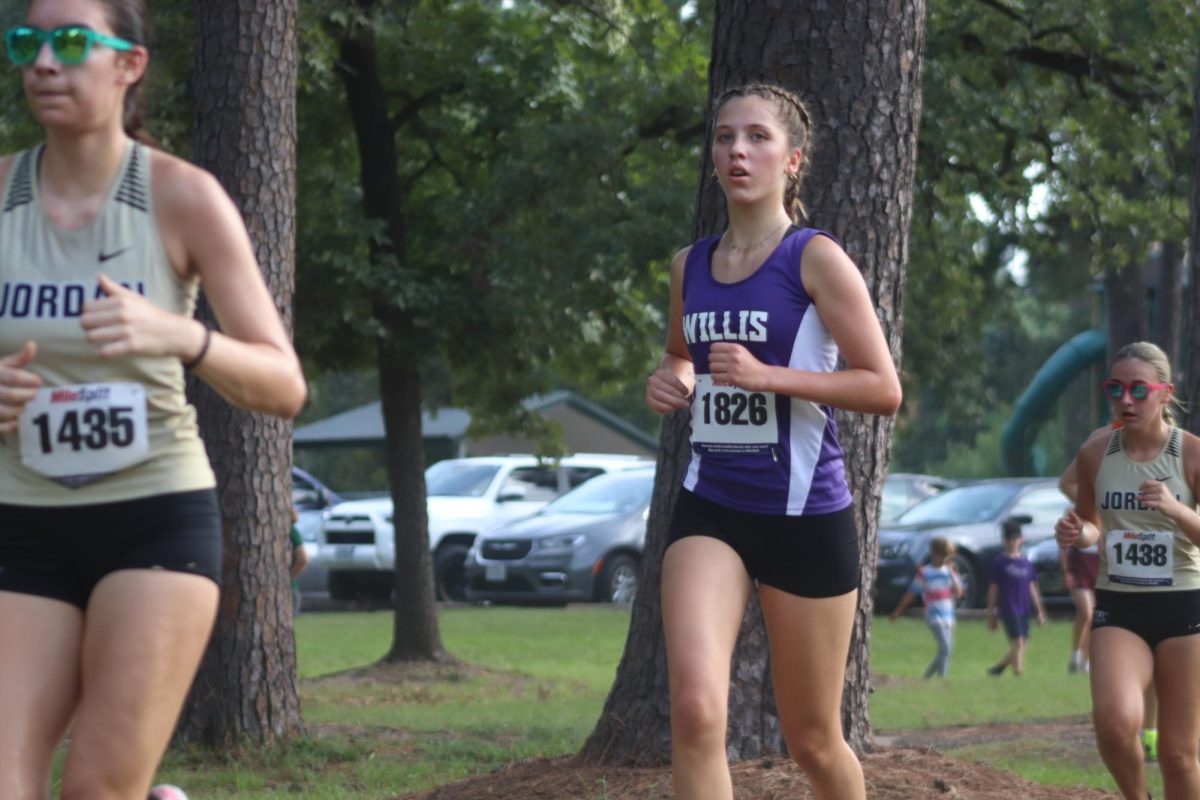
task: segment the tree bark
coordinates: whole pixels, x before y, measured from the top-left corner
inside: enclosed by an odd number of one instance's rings
[[[446,659],[437,623],[432,558],[429,541],[421,415],[422,393],[418,366],[424,350],[410,314],[379,297],[373,311],[383,331],[378,341],[380,392],[388,446],[387,459],[389,487],[392,495],[395,553],[393,643],[385,659],[389,662]],[[387,236],[370,242],[371,258],[404,264],[406,228],[394,130],[379,69],[375,33],[367,26],[355,25],[342,31],[340,71],[357,139],[366,218],[383,221]],[[360,7],[370,9],[372,2],[359,2]]]
[[[1177,241],[1168,241],[1163,243],[1161,254],[1155,320],[1155,331],[1154,340],[1163,348],[1173,369],[1177,371],[1181,366],[1179,350],[1182,321],[1183,281],[1183,245]]]
[[[920,77],[924,39],[924,1],[896,4],[873,0],[846,0],[816,8],[800,0],[718,0],[709,77],[710,101],[730,86],[763,79],[797,91],[814,114],[818,137],[805,197],[813,225],[839,237],[864,274],[891,351],[899,365],[904,277],[921,100]],[[585,760],[632,764],[665,763],[670,755],[669,701],[659,602],[661,563],[669,517],[688,458],[688,418],[682,412],[664,420],[644,564],[625,652],[602,715],[580,755]],[[887,466],[893,419],[838,413],[838,423],[860,532],[862,583],[843,701],[843,721],[848,742],[860,753],[870,748],[868,649],[879,495]],[[767,639],[756,601],[748,605],[731,673],[728,753],[735,760],[784,751],[771,685]],[[721,190],[710,182],[710,149],[705,147],[694,230],[697,237],[719,231],[726,221]]]
[[[248,743],[258,745],[275,743],[303,733],[298,694],[289,571],[291,508],[291,422],[234,409],[204,384],[192,378],[188,391],[198,410],[199,426],[217,475],[224,539],[223,585],[216,627],[180,722],[179,733],[184,740],[221,748]],[[241,211],[269,290],[289,332],[294,283],[296,22],[297,0],[263,3],[250,0],[207,0],[196,3],[196,161],[216,175]],[[197,315],[215,327],[211,309],[202,301]]]
[[[1105,292],[1108,332],[1108,354],[1107,363],[1111,363],[1113,355],[1122,347],[1133,342],[1146,340],[1148,335],[1148,325],[1145,281],[1142,263],[1131,263],[1122,268],[1108,267],[1105,273]]]
[[[1200,309],[1200,236],[1200,169],[1193,168],[1190,202],[1189,242],[1186,265],[1190,280],[1188,320],[1184,334],[1184,353],[1185,383],[1183,397],[1189,401],[1186,407],[1186,429],[1200,436],[1200,327],[1194,319]],[[1200,67],[1198,67],[1193,88],[1193,123],[1191,139],[1191,164],[1200,166]]]

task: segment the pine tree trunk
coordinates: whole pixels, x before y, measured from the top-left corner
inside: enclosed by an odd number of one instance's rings
[[[814,113],[817,127],[816,150],[805,196],[813,224],[838,236],[865,275],[890,349],[898,362],[902,327],[903,270],[907,254],[917,131],[921,105],[920,76],[924,37],[924,2],[889,3],[878,0],[847,0],[818,7],[799,0],[717,0],[709,78],[710,100],[732,85],[765,79],[798,91]],[[661,561],[670,513],[686,465],[688,425],[685,413],[664,420],[655,490],[647,536],[647,556],[624,655],[602,715],[580,755],[583,759],[612,763],[662,763],[670,759],[669,700],[659,604]],[[846,679],[843,718],[847,740],[860,752],[870,747],[868,649],[879,496],[887,465],[893,419],[839,413],[838,421],[862,544],[862,587]],[[743,759],[784,751],[770,681],[767,639],[757,603],[749,604],[731,673],[728,749],[731,758]],[[707,179],[712,167],[707,146],[700,173],[695,232],[697,237],[721,230],[726,219],[720,190]]]
[[[1111,363],[1113,355],[1122,347],[1133,342],[1146,340],[1148,335],[1148,322],[1146,310],[1146,287],[1142,264],[1134,262],[1122,268],[1107,267],[1105,275],[1105,298],[1107,313],[1108,337],[1108,354],[1107,363]]]
[[[207,386],[192,379],[188,391],[197,408],[200,429],[217,475],[224,534],[223,584],[216,628],[180,722],[179,733],[184,740],[221,748],[242,744],[271,744],[303,733],[298,694],[289,571],[291,508],[291,422],[234,409]],[[196,5],[196,161],[216,175],[242,212],[265,280],[290,332],[294,272],[295,166],[296,0],[257,3],[246,0],[206,0]],[[202,302],[198,315],[215,325],[211,310]]]
[[[1183,276],[1183,244],[1178,241],[1166,241],[1162,246],[1156,306],[1154,341],[1159,344],[1167,355],[1173,370],[1178,371],[1182,367],[1179,351],[1182,322]]]
[[[1200,326],[1195,319],[1200,310],[1200,169],[1193,168],[1190,201],[1189,244],[1186,264],[1190,284],[1187,322],[1184,334],[1184,357],[1180,360],[1184,368],[1186,384],[1183,388],[1182,396],[1189,401],[1186,407],[1186,428],[1193,433],[1200,435]],[[1198,69],[1193,89],[1193,125],[1191,137],[1191,164],[1200,166],[1200,69]]]

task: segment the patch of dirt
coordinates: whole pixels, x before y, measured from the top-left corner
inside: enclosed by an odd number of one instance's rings
[[[981,763],[953,757],[953,750],[966,746],[1004,741],[1034,740],[1055,742],[1071,751],[1095,753],[1093,733],[1089,718],[1081,717],[1042,723],[961,727],[917,732],[901,732],[877,737],[877,751],[862,758],[869,799],[880,800],[1112,800],[1116,794],[1085,787],[1054,787],[1038,784]],[[614,768],[585,765],[566,758],[525,760],[481,776],[396,800],[673,800],[670,768]],[[806,778],[790,760],[779,758],[738,763],[731,766],[736,800],[810,800],[814,797]]]

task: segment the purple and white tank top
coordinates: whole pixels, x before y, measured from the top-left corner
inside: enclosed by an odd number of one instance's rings
[[[763,364],[830,373],[836,369],[838,349],[800,280],[801,252],[814,235],[830,235],[818,230],[792,228],[757,271],[741,281],[721,284],[712,277],[711,260],[720,235],[702,239],[692,246],[685,262],[683,332],[694,365],[696,386],[692,401],[692,457],[683,485],[691,492],[729,508],[754,513],[791,516],[829,513],[845,509],[852,502],[844,472],[844,462],[831,407],[770,392],[752,392],[713,383],[708,365],[709,349],[713,342],[729,341],[743,345]]]

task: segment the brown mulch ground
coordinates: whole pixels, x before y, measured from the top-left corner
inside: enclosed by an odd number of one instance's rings
[[[878,750],[862,759],[869,799],[876,800],[919,800],[926,797],[944,800],[1104,800],[1118,797],[1113,794],[1085,787],[1053,787],[1037,784],[977,762],[954,758],[953,749],[969,745],[1010,740],[1048,740],[1058,742],[1069,751],[1094,752],[1094,739],[1089,719],[1082,717],[1050,723],[952,728],[879,737]],[[568,758],[523,761],[488,774],[411,796],[403,800],[672,800],[670,768],[651,769],[604,768],[577,764]],[[736,800],[807,800],[813,797],[806,779],[789,760],[769,759],[732,765]]]

